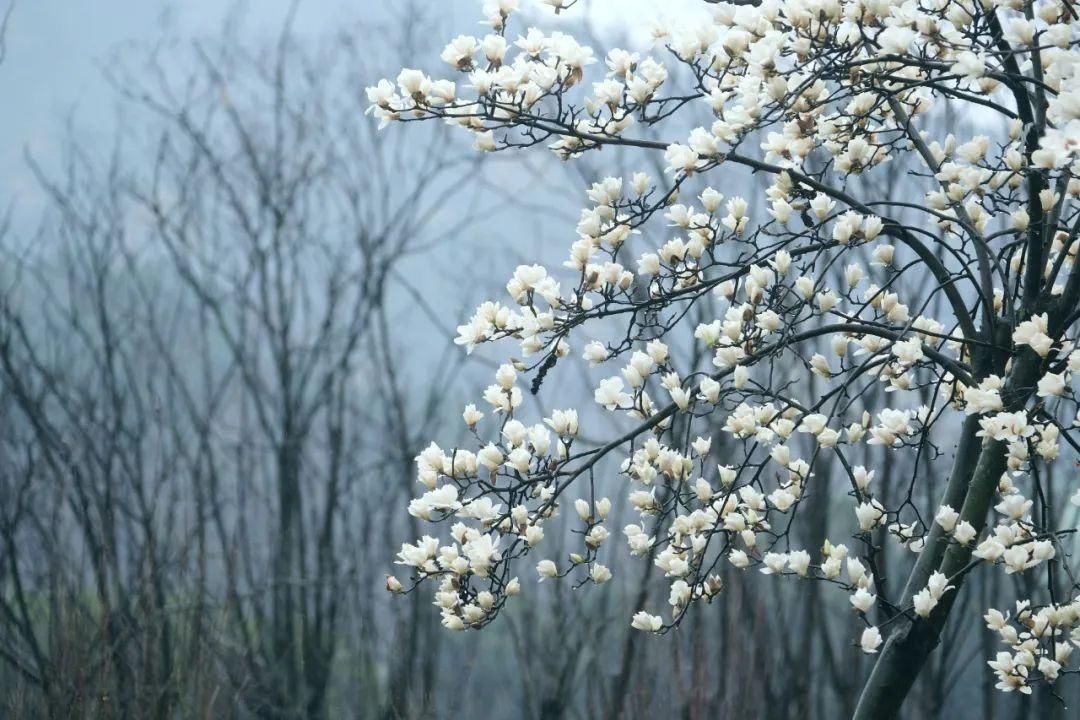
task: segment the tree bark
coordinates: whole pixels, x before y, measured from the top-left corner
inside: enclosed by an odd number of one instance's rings
[[[946,594],[931,616],[925,620],[903,616],[896,621],[896,627],[890,634],[863,690],[854,716],[855,720],[890,720],[897,717],[901,706],[929,655],[936,647],[950,607],[963,581],[963,576],[953,581],[955,589]],[[973,472],[970,465],[965,468],[961,462],[965,454],[958,453],[953,478],[969,479],[972,490],[988,486],[989,490],[980,504],[982,518],[986,515],[997,481],[1005,467],[1004,449],[1001,443],[991,441],[983,445]],[[939,568],[936,562],[932,565],[921,557],[905,586],[902,602],[906,602],[913,594],[925,586],[930,574]],[[928,552],[932,541],[936,549],[948,547],[944,533],[932,532],[924,553]],[[929,557],[942,560],[948,565],[948,554],[938,550]],[[947,497],[954,484],[951,479],[946,491]],[[964,501],[965,511],[970,504]],[[934,532],[941,529],[935,524]]]
[[[860,697],[853,720],[892,720],[898,717],[901,706],[931,652],[936,647],[951,608],[962,587],[965,575],[959,574],[970,561],[974,544],[962,545],[951,542],[936,522],[927,537],[926,545],[909,577],[898,604],[905,605],[914,594],[925,587],[932,572],[939,571],[949,577],[954,588],[945,594],[928,618],[923,619],[910,615],[898,616]],[[981,442],[976,433],[979,427],[978,416],[970,416],[965,420],[952,471],[941,503],[960,508],[960,520],[970,522],[981,534],[1001,475],[1006,469],[1006,443],[987,438]],[[1027,349],[1019,357],[1002,394],[1005,411],[1014,411],[1024,406],[1031,394],[1042,367],[1042,358]]]

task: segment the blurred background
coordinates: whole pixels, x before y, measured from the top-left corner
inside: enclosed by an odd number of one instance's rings
[[[481,34],[478,0],[262,0],[233,4],[210,0],[16,0],[7,21],[0,90],[0,717],[23,718],[707,718],[838,718],[850,715],[869,661],[854,645],[858,629],[845,595],[823,586],[730,571],[721,597],[665,637],[642,636],[628,627],[633,610],[666,603],[666,583],[650,562],[630,559],[619,536],[604,553],[617,578],[603,588],[536,582],[523,566],[524,593],[500,621],[480,634],[443,631],[428,591],[392,599],[382,586],[401,544],[429,531],[404,511],[417,489],[413,459],[432,439],[447,448],[465,437],[460,407],[476,400],[502,355],[482,352],[467,357],[451,340],[478,301],[497,296],[520,261],[561,263],[590,182],[640,169],[662,176],[661,158],[606,151],[566,165],[541,149],[479,157],[465,138],[433,123],[380,130],[365,112],[364,88],[408,65],[436,72],[444,42],[460,32]],[[980,620],[989,598],[1011,597],[996,573],[977,577],[908,705],[908,718],[1067,718],[1078,694],[1044,692],[1022,702],[998,693],[984,661],[998,648]],[[625,43],[648,53],[648,20],[700,10],[698,1],[595,0],[563,20],[529,9],[524,17],[584,35],[598,51]],[[938,496],[948,463],[888,464],[870,447],[865,458],[884,490],[926,505]],[[848,541],[854,525],[848,505],[835,512],[827,485],[806,505],[796,540],[813,552],[825,539]],[[560,363],[558,380],[542,385],[535,408],[576,406],[597,378],[583,367]],[[899,584],[911,559],[892,547],[878,573]],[[583,420],[587,441],[609,437],[618,423],[591,412]],[[619,517],[631,522],[615,468],[604,481]],[[757,178],[726,177],[717,189],[737,195]],[[687,109],[685,123],[703,122],[705,106]],[[712,450],[722,463],[726,440],[716,431]],[[635,242],[661,244],[665,228]]]

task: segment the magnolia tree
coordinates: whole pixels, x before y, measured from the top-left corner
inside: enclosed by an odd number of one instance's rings
[[[487,36],[453,38],[441,56],[449,67],[444,79],[411,68],[368,89],[372,112],[384,123],[441,120],[474,134],[478,151],[545,146],[566,161],[616,145],[664,157],[664,176],[607,177],[591,186],[563,267],[519,266],[506,286],[507,296],[481,305],[457,331],[465,349],[506,340],[519,357],[501,365],[479,404],[464,408],[471,443],[449,450],[432,443],[416,460],[423,491],[408,512],[447,529],[402,547],[399,559],[412,577],[387,581],[394,593],[430,584],[447,629],[483,628],[522,590],[523,562],[543,580],[604,584],[613,574],[599,561],[612,502],[597,489],[603,459],[613,455],[638,521],[621,529],[632,555],[649,557],[671,583],[667,606],[639,608],[632,627],[658,634],[677,626],[692,606],[721,594],[720,565],[830,583],[855,607],[851,640],[876,658],[856,711],[857,718],[893,717],[933,647],[970,572],[1023,573],[1050,588],[1046,596],[1001,598],[984,616],[1002,647],[990,664],[1001,690],[1025,692],[1070,673],[1070,654],[1080,640],[1080,590],[1067,561],[1073,531],[1049,500],[1048,467],[1076,447],[1077,410],[1072,382],[1080,366],[1074,327],[1080,316],[1080,263],[1074,263],[1080,224],[1080,61],[1077,12],[1069,1],[913,0],[777,0],[712,4],[712,21],[652,30],[652,51],[609,50],[604,57],[562,32],[512,28],[519,0],[493,0],[484,4]],[[582,443],[575,407],[528,414],[522,400],[572,352],[598,368],[593,402],[633,423],[603,443]],[[878,493],[861,444],[950,464],[943,494],[930,508]],[[795,548],[789,532],[807,495],[833,480],[846,484],[853,538],[824,538],[820,548]],[[882,590],[872,534],[904,547],[913,559],[905,585]],[[571,508],[574,551],[567,557],[544,557],[545,538],[561,508]],[[689,366],[669,347],[675,334],[689,331],[712,364]],[[769,180],[759,201],[717,191],[750,171]],[[981,133],[966,137],[930,133],[948,113],[975,119]],[[869,181],[892,165],[908,179],[884,193]],[[629,257],[629,246],[672,228],[676,237]],[[691,129],[684,118],[695,104],[712,112],[711,124]],[[697,324],[691,311],[712,297],[721,310]],[[718,426],[727,448],[718,466],[709,429]],[[545,0],[558,14],[576,0]],[[617,322],[617,339],[596,339]],[[1080,505],[1075,487],[1056,490]]]

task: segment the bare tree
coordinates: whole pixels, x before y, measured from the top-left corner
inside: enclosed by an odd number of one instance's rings
[[[387,717],[403,714],[431,680],[422,658],[437,651],[420,621],[393,623],[386,608],[366,604],[374,591],[363,568],[386,564],[392,555],[379,538],[400,521],[373,508],[401,501],[422,434],[434,428],[444,395],[437,384],[419,398],[400,387],[418,369],[391,360],[393,345],[414,341],[387,319],[387,304],[403,267],[470,223],[472,210],[457,198],[462,174],[477,172],[478,162],[435,131],[430,149],[389,141],[355,118],[364,108],[349,90],[373,49],[344,31],[315,51],[303,46],[287,22],[276,44],[251,50],[233,34],[192,44],[188,53],[164,43],[136,73],[117,68],[112,78],[134,127],[104,160],[73,142],[61,177],[36,169],[53,206],[50,218],[30,244],[4,243],[15,272],[6,288],[0,354],[6,413],[0,652],[34,694],[26,705],[55,716],[171,717],[244,712],[277,719],[337,716],[334,704],[358,702],[341,694],[342,680],[354,671],[375,676],[359,706],[384,707]],[[367,645],[340,647],[344,634],[359,633]],[[451,360],[441,370],[449,380],[461,363]],[[393,646],[410,647],[402,663]]]

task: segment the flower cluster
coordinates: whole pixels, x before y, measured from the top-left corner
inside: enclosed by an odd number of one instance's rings
[[[486,301],[456,332],[465,349],[512,339],[522,359],[501,366],[483,396],[490,418],[470,404],[463,415],[474,444],[447,451],[433,445],[416,459],[425,492],[408,507],[416,518],[451,524],[449,541],[426,536],[399,555],[418,581],[433,580],[444,624],[455,629],[484,626],[522,589],[513,569],[526,554],[543,552],[545,535],[568,502],[576,548],[567,558],[543,558],[534,566],[540,580],[572,576],[580,583],[605,584],[613,574],[599,559],[612,503],[598,494],[597,473],[620,475],[633,519],[621,529],[631,556],[647,557],[668,583],[668,608],[634,614],[633,628],[660,633],[678,624],[694,603],[715,598],[728,565],[777,577],[814,578],[842,589],[864,627],[857,643],[867,654],[880,651],[884,630],[869,619],[877,610],[908,623],[931,622],[948,611],[967,573],[982,562],[1018,574],[1055,561],[1064,529],[1048,513],[1039,468],[1057,458],[1080,422],[1072,387],[1080,356],[1074,345],[1080,295],[1080,164],[1080,32],[1069,6],[1056,0],[993,3],[841,0],[781,0],[715,5],[712,23],[656,29],[652,48],[612,49],[602,57],[564,33],[530,28],[513,37],[510,29],[518,0],[486,2],[487,36],[454,38],[441,55],[455,81],[408,69],[367,89],[372,111],[383,123],[438,119],[471,132],[478,150],[493,151],[544,144],[565,161],[610,145],[656,153],[666,172],[603,177],[590,185],[562,268],[521,264],[507,283],[504,301]],[[1070,655],[1067,641],[1046,644],[1077,624],[1074,604],[1032,612],[1025,604],[1015,620],[1030,629],[1017,634],[995,610],[987,619],[1013,650],[992,662],[1004,690],[1027,689],[1033,675],[1053,682]],[[525,420],[520,375],[531,374],[533,393],[557,367],[577,356],[599,370],[592,398],[579,417],[609,415],[634,429],[605,443],[580,443],[577,409]],[[947,463],[934,438],[963,434],[944,502],[920,506],[876,487],[874,470],[849,459],[903,453]],[[852,547],[823,537],[820,549],[794,547],[790,529],[802,501],[842,481],[850,503]],[[875,553],[884,539],[912,551],[918,588],[909,597],[884,597],[875,576]],[[941,107],[982,107],[999,125],[971,137],[929,133]],[[710,118],[684,136],[661,142],[642,132],[696,106]],[[762,194],[724,194],[717,186],[750,170],[767,180]],[[872,180],[888,173],[905,181],[884,193]],[[993,496],[999,523],[984,528]],[[558,12],[574,3],[546,2]]]
[[[1009,650],[1000,652],[988,664],[998,677],[997,689],[1007,692],[1017,691],[1031,695],[1033,682],[1039,677],[1050,682],[1055,681],[1070,658],[1075,646],[1080,645],[1080,596],[1069,603],[1060,605],[1051,604],[1036,609],[1027,601],[1017,601],[1015,616],[991,608],[984,617],[987,627],[998,634],[1000,640]]]

